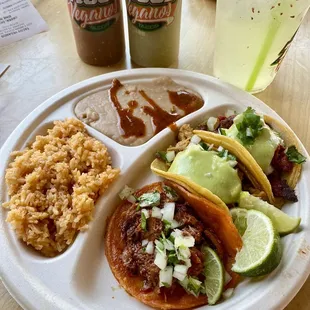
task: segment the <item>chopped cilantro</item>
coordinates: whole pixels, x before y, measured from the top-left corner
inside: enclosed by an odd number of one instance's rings
[[[201,284],[203,284],[199,280],[193,277],[189,277],[188,280],[188,282],[187,289],[191,292],[196,296],[198,296],[200,292],[201,288]]]
[[[168,186],[164,186],[163,189],[166,195],[170,200],[175,201],[179,199],[177,198],[179,198],[177,193],[171,188]]]
[[[154,207],[159,205],[160,203],[160,193],[157,191],[156,191],[152,193],[146,193],[137,198],[137,200],[139,204],[140,207]]]
[[[226,157],[227,159],[228,155],[228,150],[223,149],[222,151],[218,152],[218,156],[223,158]]]
[[[229,161],[236,161],[236,157],[228,152],[228,150],[224,149],[217,153],[218,156],[222,158],[226,158]]]
[[[179,263],[179,260],[175,251],[170,251],[170,253],[168,255],[168,264],[173,265],[175,265]]]
[[[165,248],[164,244],[160,241],[159,240],[155,240],[155,246],[157,251],[163,254],[167,254],[165,252]]]
[[[171,228],[171,223],[169,221],[165,220],[163,220],[164,226],[164,233],[167,234]]]
[[[228,154],[227,159],[232,161],[236,161],[236,157],[234,155],[230,154]]]
[[[160,283],[166,287],[167,288],[171,286],[167,283],[165,282],[164,282]]]
[[[159,159],[160,160],[165,161],[163,162],[168,162],[166,155],[167,153],[163,151],[158,151],[155,153],[155,157]]]
[[[204,142],[200,142],[199,145],[206,151],[210,150],[209,149],[209,145]]]
[[[295,146],[291,146],[287,149],[286,153],[288,160],[294,163],[301,164],[305,162],[306,161],[306,157],[299,153]]]
[[[226,136],[226,132],[225,129],[221,128],[220,127],[219,132],[220,134]]]
[[[173,244],[175,240],[174,236],[170,235],[168,239],[170,241],[171,241]]]
[[[144,213],[142,211],[141,214],[141,226],[144,231],[147,231],[147,219]]]
[[[250,107],[248,107],[246,111],[243,113],[243,117],[241,122],[235,124],[238,130],[238,134],[237,136],[241,141],[244,145],[252,145],[259,134],[263,127],[263,123],[260,116],[256,114],[254,109]]]

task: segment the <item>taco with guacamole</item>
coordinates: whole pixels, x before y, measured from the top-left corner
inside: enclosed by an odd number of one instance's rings
[[[266,193],[270,202],[280,208],[286,201],[296,202],[298,199],[294,190],[301,174],[302,164],[307,159],[299,152],[299,142],[296,136],[289,128],[270,116],[259,114],[252,108],[248,107],[243,113],[238,114],[233,111],[227,111],[225,116],[211,117],[207,119],[205,123],[196,128],[192,133],[199,136],[202,140],[215,146],[221,146],[225,148],[239,159],[242,164],[240,168],[253,182],[257,181],[260,185],[261,189]]]
[[[159,309],[190,309],[207,304],[213,304],[220,300],[223,291],[229,288],[233,288],[238,284],[239,276],[230,270],[236,255],[242,247],[242,240],[229,214],[214,203],[202,197],[193,194],[174,182],[165,181],[151,184],[128,194],[116,209],[109,221],[106,232],[105,241],[105,252],[111,269],[115,277],[123,288],[133,297],[151,307]]]
[[[228,207],[232,207],[239,202],[239,198],[242,191],[248,191],[252,187],[255,191],[255,195],[272,201],[273,197],[270,185],[264,187],[260,180],[266,176],[261,169],[257,171],[254,178],[240,159],[240,154],[232,153],[230,146],[226,147],[205,142],[200,135],[194,133],[190,125],[186,124],[181,127],[178,136],[179,141],[175,146],[171,146],[165,151],[160,151],[156,153],[156,159],[151,163],[151,168],[154,173],[169,180],[176,182],[194,194],[199,195],[206,198],[228,212]]]

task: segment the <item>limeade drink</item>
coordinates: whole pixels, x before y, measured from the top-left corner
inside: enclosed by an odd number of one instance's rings
[[[287,51],[310,5],[310,0],[281,0],[275,1],[266,0],[262,1],[232,0],[217,0],[216,27],[216,41],[214,61],[214,74],[221,79],[248,91],[253,93],[263,90],[272,82]]]

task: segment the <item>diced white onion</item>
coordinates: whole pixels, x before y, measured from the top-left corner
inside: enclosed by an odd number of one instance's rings
[[[165,283],[167,286],[171,286],[172,282],[173,267],[171,266],[167,266],[167,267],[160,271],[159,275],[160,287],[165,286]]]
[[[156,252],[155,261],[154,259],[154,264],[158,266],[161,270],[165,269],[167,265],[167,256],[162,254],[161,252]]]
[[[210,117],[207,121],[207,126],[209,131],[214,131],[217,123],[218,121],[218,119],[214,117]]]
[[[136,202],[136,198],[132,195],[131,195],[127,198],[127,202],[128,201],[131,203],[135,203]]]
[[[186,266],[189,268],[192,266],[190,258],[186,258],[188,259],[183,259],[183,261],[184,261]]]
[[[191,254],[189,248],[187,247],[181,246],[183,247],[178,248],[177,252],[177,256],[179,260],[184,260],[182,261],[189,259]]]
[[[228,151],[226,150],[225,150],[223,158],[226,160],[227,160],[228,155]]]
[[[146,246],[148,244],[148,240],[147,239],[143,239],[145,240],[142,240],[142,246]]]
[[[206,173],[205,172],[204,176],[210,178],[212,177],[212,173],[210,172]]]
[[[180,282],[181,286],[185,288],[186,290],[188,285],[189,280],[187,276],[182,280],[180,280]]]
[[[181,273],[174,271],[173,273],[173,277],[179,280],[179,281],[183,281],[185,279],[186,275],[186,274]]]
[[[173,229],[178,227],[182,225],[181,224],[175,220],[172,220],[171,223],[171,228]]]
[[[223,297],[226,299],[230,298],[232,295],[234,291],[234,289],[232,288],[230,288],[228,289],[222,293]]]
[[[145,253],[152,254],[154,253],[154,245],[153,241],[152,241],[148,242],[148,243],[145,250],[147,252]]]
[[[213,149],[214,145],[215,144],[211,144],[208,149],[208,151],[211,151]]]
[[[193,247],[195,245],[195,241],[194,237],[190,236],[176,236],[175,239],[174,244],[175,242],[175,247],[177,248],[181,246],[188,247]]]
[[[146,219],[150,217],[150,215],[149,210],[145,209],[142,209],[141,211],[145,216]]]
[[[188,267],[185,265],[178,264],[174,266],[174,271],[187,275],[186,274],[188,270]]]
[[[152,210],[152,217],[156,218],[161,219],[162,217],[161,209],[157,207],[153,207]]]
[[[170,240],[166,239],[165,238],[164,243],[163,241],[166,250],[170,251],[174,250],[174,245]]]
[[[174,217],[175,207],[175,203],[173,202],[168,202],[170,203],[165,203],[163,209],[161,209],[161,213],[163,214],[163,218],[162,219],[167,221],[171,223]]]
[[[252,131],[249,127],[246,129],[246,136],[248,137],[252,137],[253,136]]]
[[[194,135],[192,136],[190,141],[194,144],[197,144],[195,145],[199,144],[200,140],[201,142],[201,139],[198,135]]]
[[[225,285],[230,282],[232,278],[228,272],[226,270],[225,272],[225,281],[224,285]]]
[[[274,168],[270,165],[267,169],[265,173],[267,175],[271,174],[274,170]]]
[[[174,231],[170,234],[175,238],[179,236],[182,236],[182,231],[178,229],[174,229]]]
[[[123,189],[119,194],[120,199],[123,200],[127,199],[130,196],[134,193],[134,189],[130,188],[129,186],[125,185]]]
[[[230,166],[234,168],[238,163],[237,161],[233,160],[229,160],[228,162]]]
[[[166,158],[168,162],[172,162],[174,160],[175,156],[175,151],[167,151],[166,156]]]
[[[219,146],[217,150],[219,151],[217,152],[220,152],[224,150],[225,149],[221,146]]]
[[[226,117],[229,117],[236,114],[235,111],[234,111],[230,109],[228,109],[225,114]]]

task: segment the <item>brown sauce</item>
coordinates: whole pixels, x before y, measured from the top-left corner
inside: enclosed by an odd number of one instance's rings
[[[138,106],[138,102],[134,100],[128,102],[128,106],[132,112],[135,108],[139,107]]]
[[[173,91],[168,91],[170,100],[172,104],[173,104],[185,112],[185,115],[189,114],[199,109],[203,106],[204,102],[203,100],[194,94],[190,93],[186,91],[182,90],[183,91],[171,92]]]
[[[176,123],[173,123],[168,126],[171,130],[172,131],[175,133],[179,132],[178,131],[178,125],[177,127]]]
[[[184,90],[175,92],[171,91],[168,91],[170,100],[173,105],[170,113],[162,108],[142,90],[138,91],[142,97],[148,102],[150,106],[143,106],[143,112],[152,117],[152,120],[155,127],[155,134],[168,127],[175,133],[179,130],[175,122],[183,116],[191,113],[201,108],[204,103],[202,99],[194,94],[188,92]],[[138,101],[132,100],[127,103],[128,108],[123,108],[118,100],[117,93],[119,89],[123,87],[120,81],[115,78],[109,91],[109,97],[117,112],[119,117],[119,124],[123,132],[122,136],[126,138],[131,136],[140,137],[144,136],[146,131],[146,127],[143,120],[133,115],[133,112],[139,105]],[[178,114],[175,109],[175,106],[184,111],[184,115]],[[130,94],[127,90],[124,94]]]
[[[156,134],[171,124],[178,120],[181,116],[177,114],[171,114],[164,110],[156,104],[154,100],[153,100],[142,90],[138,91],[142,96],[151,106],[152,107],[146,106],[143,107],[143,111],[147,114],[151,116],[153,120],[153,124],[155,125],[155,134]]]
[[[128,103],[129,108],[122,108],[122,107],[118,100],[117,95],[118,90],[123,86],[118,79],[113,79],[112,86],[109,91],[110,100],[113,104],[118,114],[120,122],[120,126],[123,131],[123,137],[127,138],[133,136],[140,137],[145,135],[146,128],[144,122],[139,118],[134,116],[133,113],[134,108],[139,104],[134,101]]]

